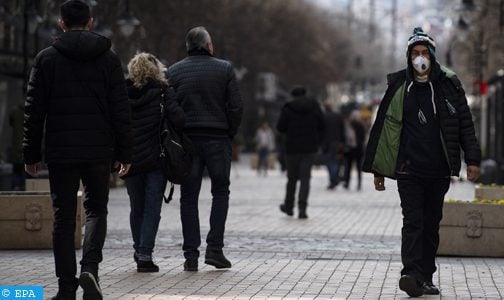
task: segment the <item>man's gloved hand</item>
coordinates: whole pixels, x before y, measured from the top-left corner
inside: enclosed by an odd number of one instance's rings
[[[374,179],[375,190],[380,191],[384,191],[385,189],[384,181],[384,177],[382,176],[375,176]]]
[[[480,175],[480,167],[475,165],[468,165],[467,168],[467,179],[472,182],[474,182],[479,179]]]

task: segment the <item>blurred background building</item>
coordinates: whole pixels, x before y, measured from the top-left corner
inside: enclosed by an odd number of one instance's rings
[[[240,83],[245,105],[244,119],[236,143],[242,143],[246,151],[253,151],[255,131],[262,120],[266,120],[274,127],[283,104],[290,99],[289,90],[293,85],[300,84],[307,86],[311,95],[336,107],[366,107],[370,110],[378,104],[386,88],[386,74],[406,67],[406,42],[414,27],[421,26],[435,38],[437,45],[437,59],[457,72],[463,82],[476,118],[479,136],[485,156],[504,164],[504,143],[501,131],[502,119],[504,46],[503,31],[503,0],[456,0],[448,1],[426,0],[290,0],[263,1],[251,0],[153,0],[149,1],[129,0],[87,0],[92,7],[95,21],[94,31],[109,37],[124,66],[137,51],[149,51],[169,65],[186,56],[184,37],[189,28],[200,25],[206,26],[212,36],[217,57],[232,60]],[[28,75],[32,61],[37,52],[48,46],[59,32],[57,24],[61,0],[0,0],[0,162],[0,176],[8,173],[9,165],[19,159],[20,119]]]

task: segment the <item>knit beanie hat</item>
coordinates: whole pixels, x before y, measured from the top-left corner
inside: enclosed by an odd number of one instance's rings
[[[412,48],[416,45],[423,45],[427,46],[431,57],[431,60],[435,61],[435,48],[436,46],[433,38],[431,37],[426,33],[425,33],[421,27],[418,27],[414,28],[413,33],[409,38],[408,40],[407,55],[408,61],[410,58]]]

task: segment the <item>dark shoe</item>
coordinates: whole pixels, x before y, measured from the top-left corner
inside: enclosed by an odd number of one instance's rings
[[[422,284],[423,294],[428,295],[439,295],[440,293],[439,289],[431,282],[429,281],[427,281]]]
[[[205,264],[211,265],[217,268],[218,269],[227,268],[231,268],[231,265],[232,266],[230,261],[226,259],[222,252],[217,252],[211,251],[213,252],[207,252],[205,256]]]
[[[305,211],[300,211],[298,217],[300,219],[307,219],[308,217]]]
[[[293,216],[293,212],[292,210],[288,210],[286,209],[285,204],[281,204],[280,207],[280,209],[281,211],[289,216]]]
[[[159,272],[159,268],[152,260],[148,261],[138,260],[137,265],[137,272],[145,273],[152,272]]]
[[[84,292],[83,295],[83,299],[86,300],[102,300],[103,298],[100,286],[99,286],[98,282],[93,274],[89,272],[82,272],[80,275],[79,280],[79,284],[82,288]]]
[[[75,290],[74,292],[69,291],[59,290],[56,296],[55,296],[49,299],[54,300],[75,300],[76,298],[76,294]]]
[[[186,259],[184,263],[184,271],[198,271],[198,260],[196,259]]]
[[[407,293],[410,297],[419,297],[423,295],[423,289],[418,280],[413,277],[414,276],[406,275],[402,275],[399,281],[399,288],[403,291]]]
[[[75,279],[62,280],[64,279],[58,279],[58,290],[57,295],[52,297],[51,300],[75,300],[76,298],[76,292],[78,288],[79,284],[77,278],[73,278]]]
[[[137,253],[135,252],[133,256],[135,262],[138,263],[139,258],[138,257]]]

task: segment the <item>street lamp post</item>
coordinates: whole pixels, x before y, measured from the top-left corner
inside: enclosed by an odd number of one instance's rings
[[[117,24],[122,35],[126,37],[130,37],[133,33],[134,31],[141,23],[139,20],[130,13],[129,4],[129,0],[125,0],[125,8],[122,16],[118,21],[117,19]]]
[[[487,15],[489,8],[489,1],[476,5],[473,0],[462,0],[462,11],[458,21],[458,29],[462,32],[470,32],[468,36],[472,36],[471,44],[467,49],[472,49],[470,59],[472,63],[471,67],[472,79],[472,92],[476,99],[473,115],[476,117],[475,123],[476,131],[484,150],[488,139],[488,104],[485,99],[486,85],[484,81],[486,69],[486,65],[488,53],[488,48],[487,46],[488,38],[486,34],[485,25],[487,21]],[[452,64],[452,56],[451,52],[453,47],[453,42],[449,47],[447,54],[447,60],[448,66]]]
[[[127,39],[132,36],[136,29],[141,26],[141,22],[135,17],[131,14],[129,4],[129,0],[124,0],[124,10],[121,17],[117,21],[116,23],[122,36]],[[126,40],[126,53],[123,61],[128,61],[131,55],[131,46],[138,48],[138,40],[137,38],[133,44]]]
[[[29,39],[33,34],[37,32],[37,29],[42,20],[42,19],[35,11],[33,5],[33,1],[25,1],[23,8],[23,38],[22,42],[23,64],[23,86],[22,84],[23,93],[26,93],[27,84],[29,67],[29,62],[28,62],[30,54],[29,51]],[[36,44],[38,37],[34,37],[34,44]]]

